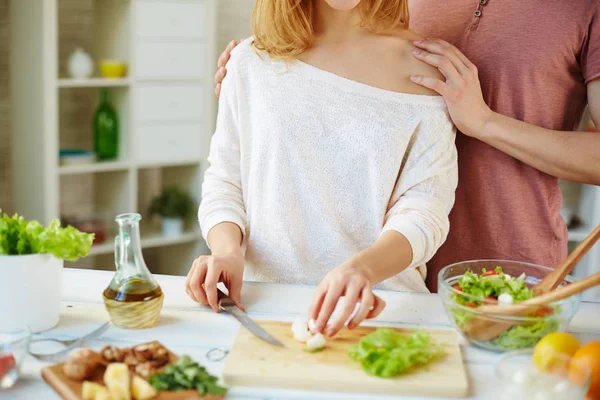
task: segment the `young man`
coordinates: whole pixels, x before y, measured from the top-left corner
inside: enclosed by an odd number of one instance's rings
[[[600,133],[576,132],[587,103],[594,121],[600,126],[600,0],[560,1],[478,0],[452,0],[431,2],[414,0],[410,2],[411,28],[424,37],[433,39],[415,43],[414,57],[438,68],[445,77],[445,82],[431,77],[415,76],[412,81],[436,91],[444,97],[453,120],[460,132],[457,138],[459,161],[459,184],[454,208],[450,216],[450,232],[448,239],[428,266],[427,286],[433,291],[437,291],[437,274],[444,266],[462,260],[483,258],[520,260],[555,267],[567,254],[567,227],[560,213],[562,201],[557,178],[600,185]],[[229,52],[235,44],[231,43],[219,59],[219,70],[216,77],[218,95]]]

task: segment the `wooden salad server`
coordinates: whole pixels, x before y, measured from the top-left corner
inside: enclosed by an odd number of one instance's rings
[[[594,245],[600,238],[600,225],[598,225],[577,247],[554,271],[547,275],[544,279],[534,286],[532,288],[537,297],[538,296],[556,289],[564,280],[566,276],[570,273],[583,257]]]
[[[598,225],[580,244],[558,267],[532,288],[537,297],[515,305],[508,306],[490,305],[483,305],[477,309],[476,313],[502,315],[523,316],[535,311],[535,307],[545,303],[537,303],[541,299],[545,299],[544,295],[552,293],[564,280],[567,275],[571,272],[581,259],[594,245],[600,238],[600,225]],[[518,324],[519,321],[503,321],[482,315],[477,315],[475,318],[465,323],[462,328],[464,334],[473,339],[481,341],[487,341],[497,337],[514,325]],[[572,284],[566,286],[565,288],[584,282],[596,275],[592,276]],[[573,296],[574,292],[566,297]],[[558,292],[563,293],[561,288]],[[586,287],[580,291],[586,290]]]

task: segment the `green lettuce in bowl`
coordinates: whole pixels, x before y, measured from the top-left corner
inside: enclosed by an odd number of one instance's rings
[[[11,216],[0,212],[0,284],[0,332],[15,332],[26,327],[33,333],[41,332],[52,328],[60,322],[64,261],[75,261],[89,254],[95,235],[81,232],[71,226],[63,227],[56,218],[46,228],[37,221],[29,221],[18,215]]]
[[[28,221],[18,215],[10,216],[0,211],[0,255],[17,255],[50,254],[59,259],[67,261],[75,261],[88,255],[94,239],[94,234],[81,232],[72,226],[62,227],[59,220],[54,218],[46,228],[36,220]]]
[[[501,295],[509,295],[514,303],[525,301],[535,296],[533,291],[526,285],[524,274],[516,278],[504,273],[501,266],[493,270],[494,274],[483,275],[490,272],[484,269],[481,276],[470,271],[466,272],[458,281],[456,288],[462,293],[454,293],[450,295],[458,305],[475,308],[485,303],[496,303]],[[552,315],[561,311],[558,305],[554,307],[540,310],[539,315],[534,315],[530,317],[539,317],[540,321],[522,325],[515,325],[490,342],[491,345],[507,350],[519,349],[532,347],[546,334],[556,331],[559,324],[551,318],[545,318],[546,315]],[[461,327],[468,321],[476,316],[471,312],[455,307],[451,311],[457,325]]]

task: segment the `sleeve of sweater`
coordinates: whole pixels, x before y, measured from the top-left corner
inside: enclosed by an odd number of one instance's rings
[[[414,132],[386,213],[383,231],[394,230],[404,235],[411,245],[413,258],[408,268],[414,268],[422,265],[429,261],[446,239],[449,231],[449,221],[448,216],[454,204],[458,176],[457,153],[455,142],[456,131],[445,109],[431,111],[424,120],[420,121]]]
[[[246,234],[246,214],[241,181],[240,158],[240,137],[238,107],[238,73],[232,56],[227,75],[222,84],[218,107],[218,112],[215,132],[211,140],[210,150],[208,158],[209,166],[205,173],[202,189],[202,198],[198,213],[199,221],[203,237],[207,241],[208,234],[213,227],[224,222],[230,222],[238,225],[244,238]]]

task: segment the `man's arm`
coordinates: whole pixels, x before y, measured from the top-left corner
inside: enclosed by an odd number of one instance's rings
[[[444,97],[453,121],[462,133],[480,140],[545,173],[567,180],[600,185],[600,134],[592,132],[570,132],[545,129],[494,112],[484,103],[476,68],[460,51],[450,44],[441,40],[416,42],[415,57],[439,69],[446,78],[446,82],[433,78],[421,76],[413,76],[413,81],[437,92]],[[600,77],[588,83],[588,100],[592,117],[597,126],[600,126]]]
[[[591,184],[600,185],[600,135],[596,132],[572,132],[551,130],[542,128],[496,113],[492,113],[480,132],[476,132],[473,136],[535,168],[553,176],[563,179]],[[588,86],[588,95],[591,114],[595,123],[600,127],[600,78],[591,82]]]

